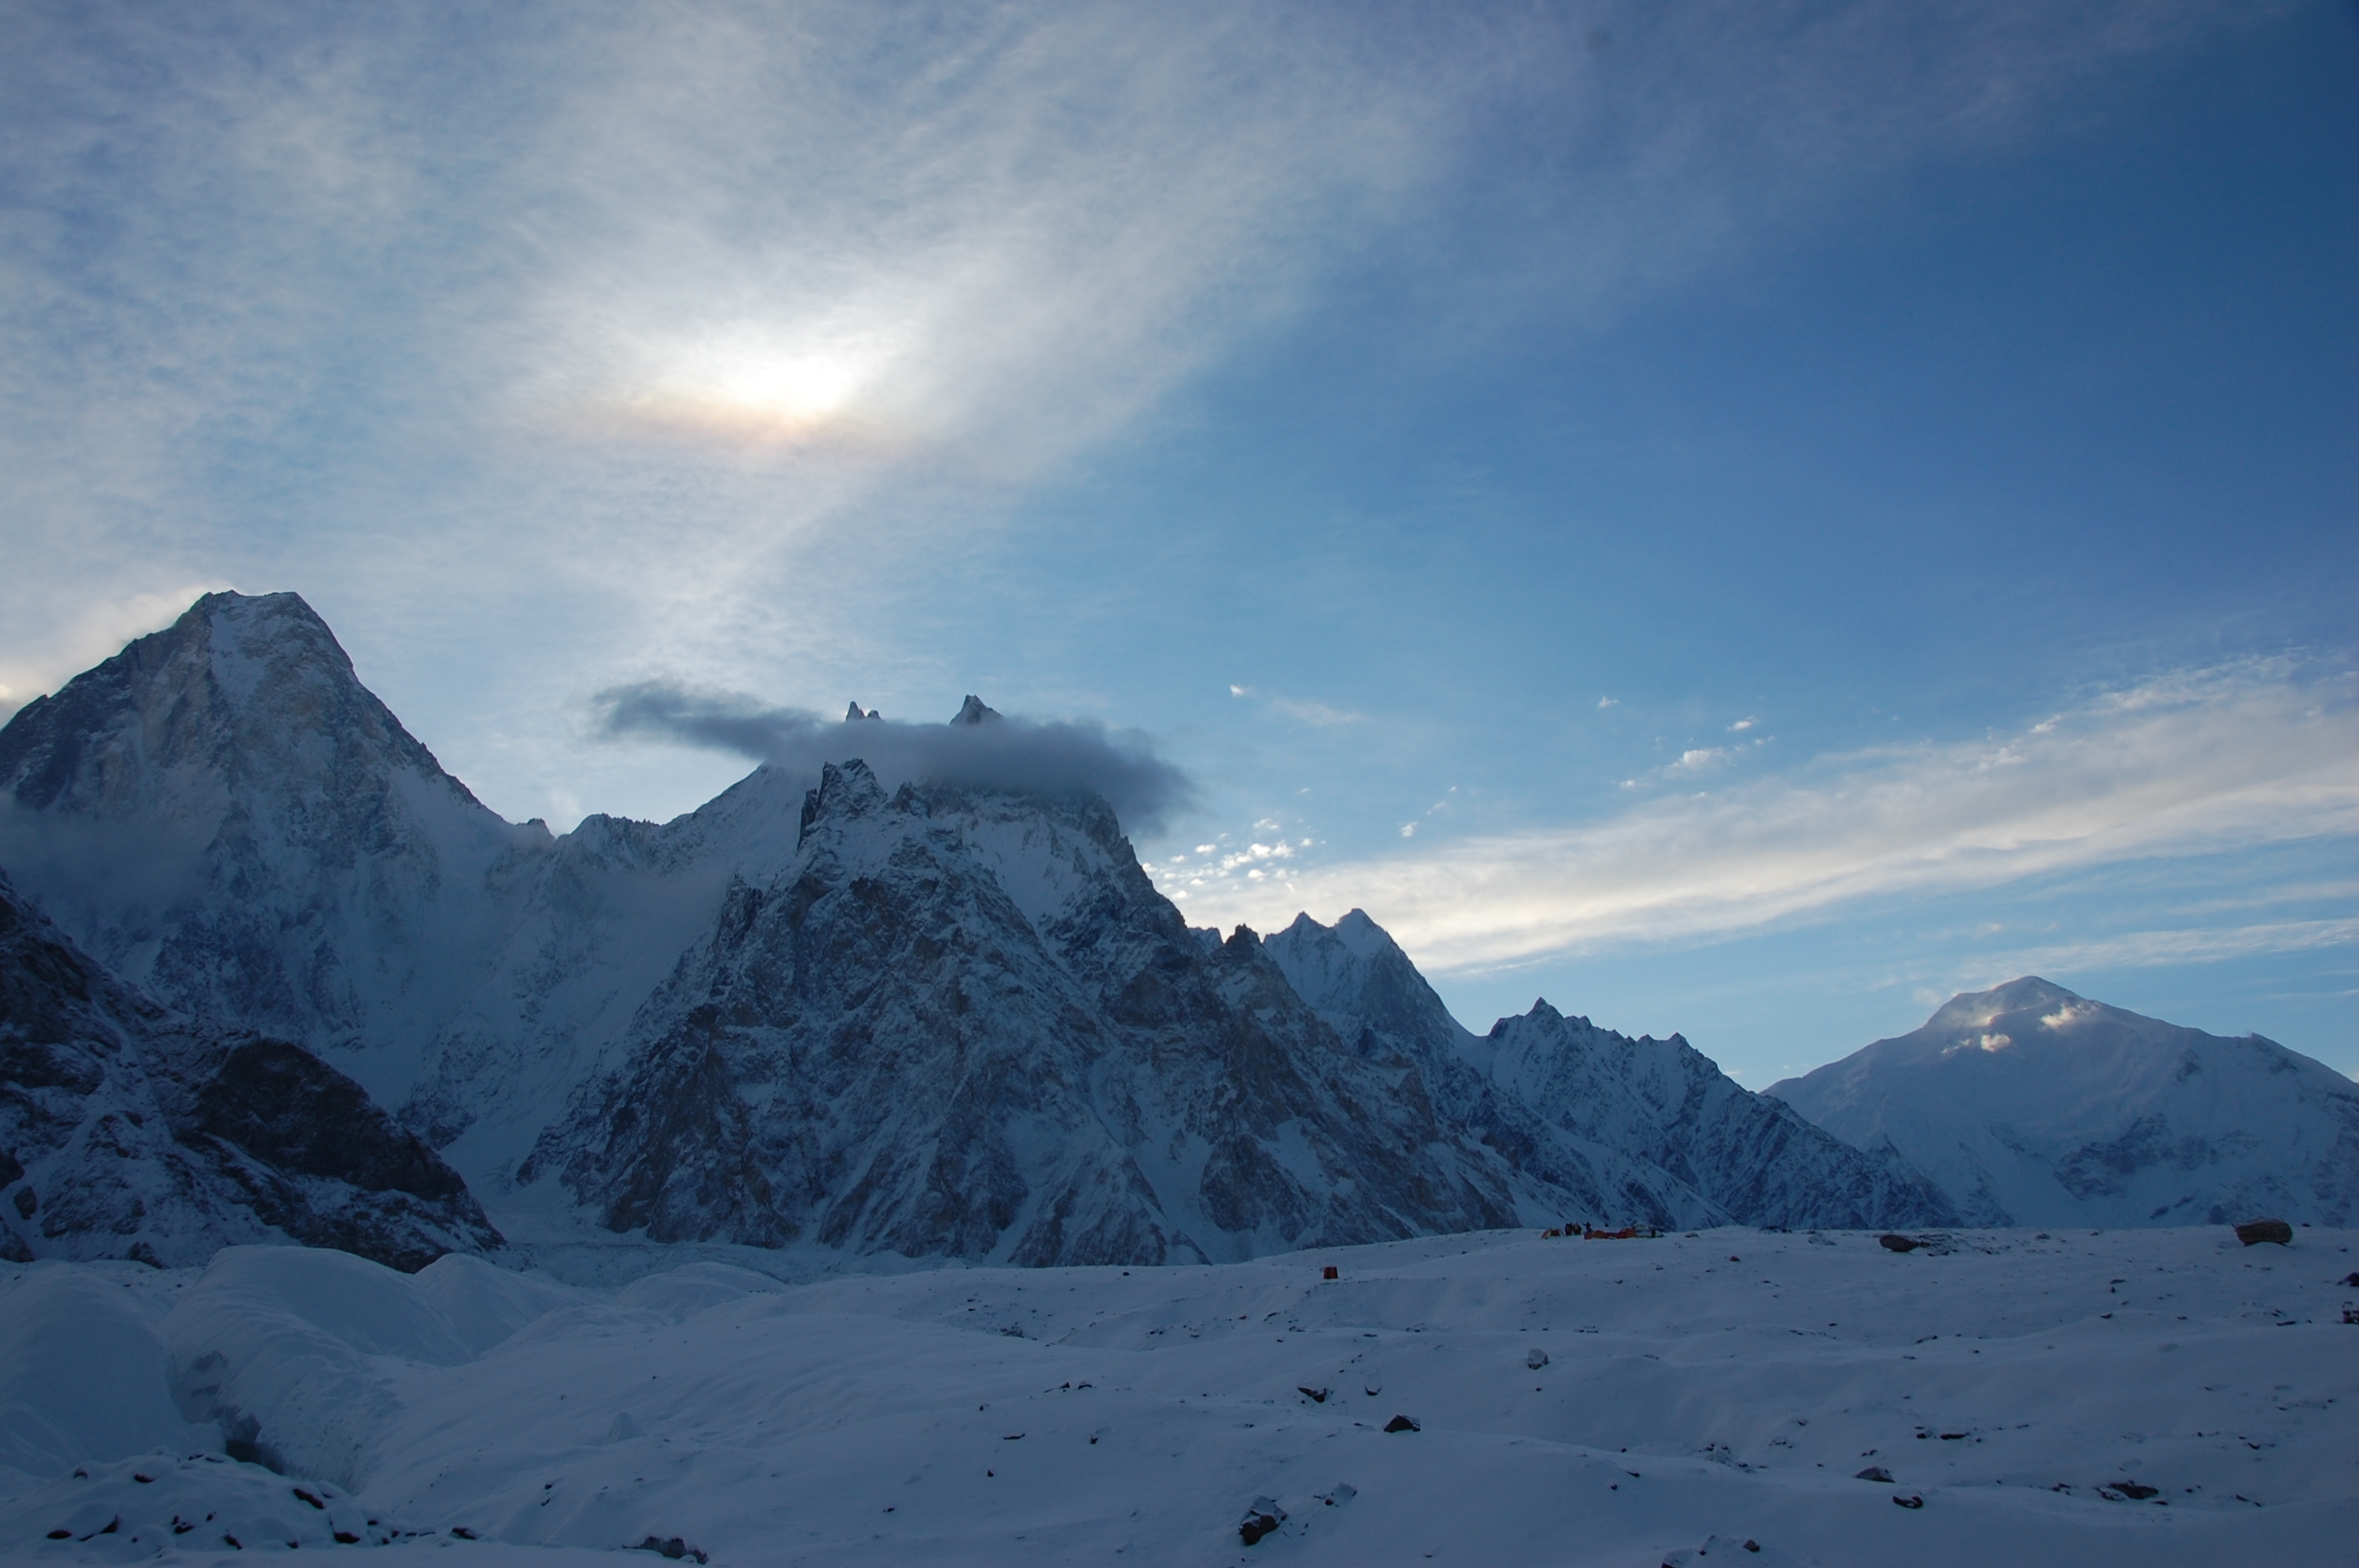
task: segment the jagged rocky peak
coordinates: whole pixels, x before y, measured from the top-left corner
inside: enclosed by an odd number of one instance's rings
[[[967,694],[959,711],[951,721],[952,724],[972,726],[1000,719],[1002,716],[995,709],[984,703],[980,697],[973,694]]]
[[[849,705],[844,722],[850,723],[866,720],[881,720],[883,716],[879,710],[872,709],[864,709],[857,700],[853,700]]]
[[[1872,1225],[1936,1224],[1951,1217],[1942,1199],[1920,1176],[1867,1157],[1736,1084],[1682,1039],[1633,1039],[1562,1014],[1543,999],[1477,1037],[1459,1024],[1397,944],[1363,912],[1354,910],[1328,928],[1304,914],[1264,945],[1295,986],[1360,1055],[1414,1062],[1442,1115],[1512,1161],[1526,1184],[1526,1206],[1551,1217],[1688,1226],[1716,1223]]]
[[[1498,1159],[1439,1123],[1419,1083],[1350,1056],[1246,930],[1216,946],[1201,945],[1140,870],[1105,802],[1082,792],[1047,795],[918,783],[886,793],[865,764],[831,764],[807,799],[797,863],[770,882],[733,886],[714,926],[642,1012],[627,1061],[584,1090],[520,1174],[534,1183],[552,1173],[610,1227],[662,1239],[723,1238],[771,1246],[802,1238],[853,1249],[1034,1263],[1158,1262],[1241,1258],[1286,1248],[1511,1223],[1509,1175]]]
[[[1265,946],[1296,989],[1356,1051],[1364,1055],[1429,1053],[1462,1054],[1469,1037],[1390,935],[1356,907],[1328,928],[1302,913],[1289,926],[1267,938]]]

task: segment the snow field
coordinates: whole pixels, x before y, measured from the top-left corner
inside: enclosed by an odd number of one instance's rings
[[[2343,1324],[2352,1234],[2302,1229],[2291,1248],[2244,1248],[2212,1229],[1969,1234],[1902,1256],[1860,1233],[1777,1234],[1732,1229],[1647,1241],[1581,1241],[1501,1231],[1176,1270],[940,1268],[799,1284],[707,1260],[594,1290],[447,1257],[413,1279],[334,1252],[233,1248],[201,1272],[45,1262],[0,1274],[0,1554],[9,1562],[243,1561],[245,1553],[170,1525],[207,1511],[250,1551],[344,1534],[448,1563],[567,1563],[675,1536],[718,1563],[1656,1563],[1709,1544],[1706,1564],[2349,1563],[2359,1521],[2359,1327]],[[1257,1498],[1286,1515],[1279,1530],[1248,1547],[1235,1527]],[[234,1433],[289,1473],[216,1458]]]

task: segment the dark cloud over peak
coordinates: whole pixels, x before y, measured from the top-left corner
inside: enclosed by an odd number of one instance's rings
[[[804,710],[772,707],[746,694],[690,687],[675,682],[655,680],[606,689],[594,698],[600,732],[611,738],[655,738],[734,752],[815,777],[823,763],[859,758],[888,786],[917,779],[1010,791],[1052,793],[1087,790],[1104,797],[1129,831],[1151,831],[1194,798],[1191,782],[1179,767],[1155,755],[1147,736],[1087,721],[1038,720],[1002,715],[970,694],[957,716],[943,725],[890,720],[853,701],[841,721]]]

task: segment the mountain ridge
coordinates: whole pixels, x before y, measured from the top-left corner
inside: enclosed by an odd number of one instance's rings
[[[0,858],[75,943],[204,1028],[274,1034],[321,1057],[424,1136],[491,1209],[658,1240],[732,1240],[1036,1262],[1228,1260],[1277,1249],[1535,1222],[1883,1227],[1956,1224],[1965,1211],[1898,1141],[1847,1141],[1781,1099],[1745,1091],[1680,1037],[1633,1039],[1541,1003],[1478,1036],[1457,1022],[1391,937],[1356,909],[1328,928],[1304,915],[1277,934],[1192,932],[1140,865],[1110,806],[1092,791],[915,781],[887,791],[856,753],[875,715],[854,704],[815,785],[766,763],[696,810],[660,825],[592,815],[561,837],[491,814],[360,683],[330,631],[298,596],[220,594],[17,714],[0,733]],[[999,719],[970,693],[952,726]]]

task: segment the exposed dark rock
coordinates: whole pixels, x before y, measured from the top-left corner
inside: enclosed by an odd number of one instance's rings
[[[1914,1238],[1897,1234],[1886,1234],[1878,1238],[1881,1246],[1889,1250],[1899,1253],[1906,1253],[1916,1249],[1924,1244]]]
[[[1895,1496],[1891,1500],[1897,1505],[1907,1509],[1919,1509],[1924,1506],[1922,1497],[1915,1494],[1908,1496]]]
[[[1420,1423],[1405,1415],[1397,1414],[1386,1424],[1383,1430],[1386,1433],[1417,1432],[1421,1430]]]
[[[1879,1483],[1889,1484],[1893,1482],[1894,1478],[1888,1470],[1880,1465],[1871,1465],[1857,1473],[1855,1478]]]
[[[82,954],[0,878],[0,1135],[25,1181],[11,1204],[25,1231],[0,1231],[0,1255],[128,1259],[157,1267],[203,1262],[221,1244],[283,1240],[333,1247],[412,1271],[451,1249],[479,1251],[502,1243],[459,1177],[344,1076],[297,1045],[214,1032],[174,1016]]]
[[[2234,1233],[2246,1247],[2269,1242],[2288,1246],[2293,1238],[2292,1227],[2285,1220],[2274,1218],[2261,1218],[2235,1225]]]
[[[554,1172],[611,1227],[663,1240],[719,1238],[766,1246],[807,1238],[861,1250],[986,1258],[1024,1265],[1223,1261],[1276,1249],[1354,1243],[1511,1223],[1510,1172],[1439,1120],[1415,1079],[1347,1053],[1247,932],[1207,948],[1146,878],[1104,803],[908,784],[890,796],[857,762],[828,768],[806,805],[798,863],[774,886],[733,886],[712,929],[642,1013],[639,1045],[539,1141],[531,1170]]]

